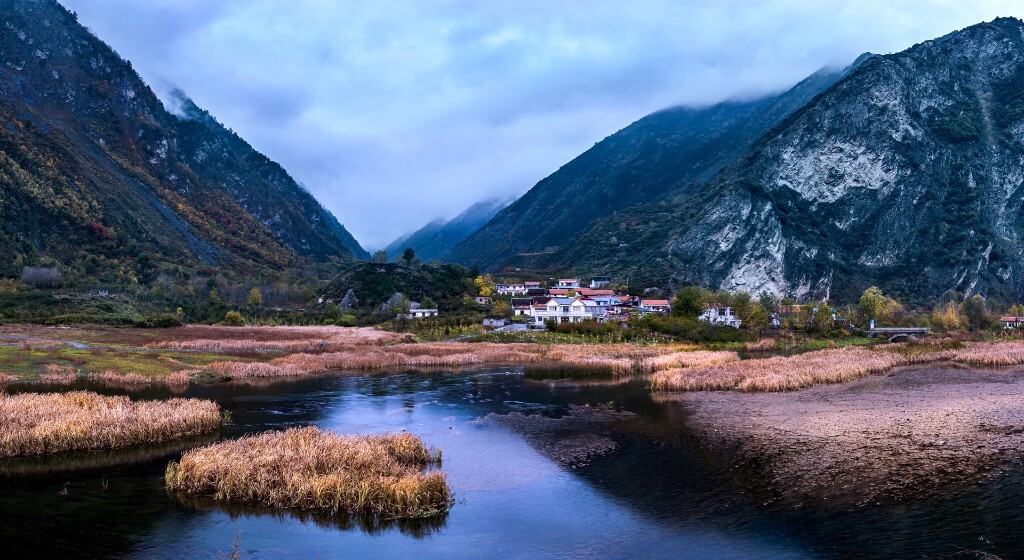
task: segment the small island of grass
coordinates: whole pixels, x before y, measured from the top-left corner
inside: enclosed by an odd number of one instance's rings
[[[0,457],[28,456],[79,450],[111,449],[146,443],[157,443],[213,431],[222,425],[223,417],[219,406],[212,401],[176,398],[165,401],[136,401],[124,396],[105,396],[85,390],[50,394],[28,393],[14,395],[0,394],[0,426],[5,427],[0,433]]]
[[[410,434],[364,435],[337,435],[311,426],[263,433],[223,442],[186,452],[179,462],[170,462],[164,479],[169,490],[195,495],[208,495],[219,501],[249,503],[275,508],[290,508],[389,518],[424,518],[447,512],[454,502],[444,472],[422,472],[427,466],[440,463],[440,453],[428,450],[419,438]]]

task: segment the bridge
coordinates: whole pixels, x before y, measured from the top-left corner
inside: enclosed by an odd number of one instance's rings
[[[907,341],[913,338],[916,338],[930,334],[931,329],[923,327],[908,327],[906,328],[876,328],[867,330],[865,335],[869,338],[886,337],[888,342]]]

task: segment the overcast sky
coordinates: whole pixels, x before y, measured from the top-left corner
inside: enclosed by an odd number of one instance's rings
[[[341,220],[366,248],[375,249],[437,217],[451,217],[479,199],[519,195],[596,142],[650,112],[673,105],[709,104],[730,97],[747,97],[784,89],[823,66],[846,65],[863,52],[889,53],[999,15],[1024,15],[1020,1],[961,0],[698,0],[608,1],[586,0],[379,0],[61,0],[84,24],[126,58],[159,94],[175,85],[287,170]]]

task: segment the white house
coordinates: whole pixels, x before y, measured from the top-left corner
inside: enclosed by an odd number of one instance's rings
[[[410,309],[408,313],[403,315],[407,319],[418,319],[430,317],[438,317],[438,309],[434,308],[413,308],[415,309]]]
[[[714,324],[728,326],[739,329],[741,322],[734,314],[731,307],[709,306],[705,308],[705,310],[698,318],[699,320]]]
[[[555,288],[560,289],[579,289],[580,287],[579,278],[565,278],[563,279],[559,279],[557,284],[556,284]]]
[[[666,314],[671,311],[671,306],[669,300],[645,300],[640,301],[640,309],[642,313],[659,313]]]
[[[580,322],[585,320],[598,319],[594,314],[598,311],[592,301],[590,306],[578,298],[551,298],[546,303],[532,306],[533,323],[537,325],[543,325],[546,320],[551,319],[557,323],[570,322]]]
[[[1024,325],[1024,317],[1008,316],[1010,317],[1001,317],[1000,320],[1003,326],[1003,329],[1017,329]]]
[[[507,318],[503,316],[493,315],[489,315],[484,317],[482,322],[484,327],[495,328],[502,327],[508,325],[511,321]]]
[[[595,276],[591,278],[590,287],[592,289],[597,289],[602,288],[611,284],[611,278],[608,276]]]
[[[527,287],[525,283],[521,282],[512,282],[514,283],[502,284],[497,284],[495,287],[497,293],[503,295],[509,295],[513,296],[518,295],[523,295],[527,293]]]

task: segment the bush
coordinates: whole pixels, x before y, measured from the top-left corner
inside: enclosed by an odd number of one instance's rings
[[[236,311],[228,311],[225,315],[223,319],[220,324],[223,326],[244,326],[246,323],[245,319],[240,312]]]
[[[147,317],[141,322],[140,322],[138,326],[146,328],[170,328],[182,326],[182,323],[176,315],[172,314],[159,314],[161,315]]]
[[[343,314],[333,323],[337,326],[346,327],[352,327],[356,326],[358,322],[356,316],[349,314]]]

